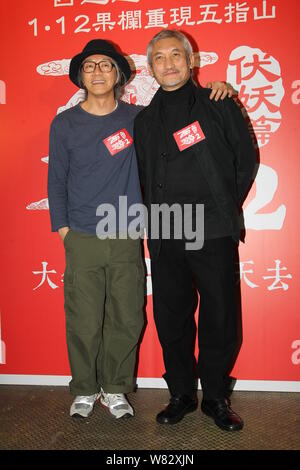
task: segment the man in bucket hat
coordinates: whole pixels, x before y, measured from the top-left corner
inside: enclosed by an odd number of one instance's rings
[[[119,221],[118,196],[126,196],[128,206],[142,202],[135,151],[132,140],[134,119],[141,107],[130,105],[119,100],[121,89],[129,79],[131,74],[129,63],[110,42],[100,39],[89,41],[81,53],[73,57],[70,64],[69,77],[76,86],[84,89],[86,93],[84,101],[56,116],[52,122],[50,130],[49,168],[48,179],[48,196],[52,231],[58,231],[65,247],[66,263],[64,282],[67,345],[72,376],[70,391],[75,397],[70,410],[70,416],[89,417],[98,398],[116,419],[133,416],[134,412],[125,395],[134,390],[134,371],[137,345],[143,324],[144,284],[144,268],[141,252],[141,241],[128,234],[130,216],[124,225],[121,220],[115,231],[99,231],[99,208],[101,204],[111,204],[116,209],[116,221]],[[220,84],[222,94],[226,95],[227,87]],[[218,84],[213,93],[217,92]]]

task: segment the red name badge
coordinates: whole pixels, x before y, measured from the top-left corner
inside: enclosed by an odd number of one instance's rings
[[[103,142],[112,156],[123,150],[131,145],[133,141],[131,137],[125,128],[124,128],[104,139]]]
[[[206,138],[202,130],[198,121],[196,121],[182,129],[173,133],[175,140],[180,151],[182,151],[194,145],[204,139]]]

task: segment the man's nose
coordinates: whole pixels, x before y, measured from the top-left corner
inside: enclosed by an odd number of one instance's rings
[[[173,57],[171,56],[166,56],[165,61],[165,67],[168,68],[172,68],[174,65]]]
[[[94,72],[95,74],[102,73],[102,72],[100,68],[100,63],[96,63],[98,64],[95,64],[95,68]]]

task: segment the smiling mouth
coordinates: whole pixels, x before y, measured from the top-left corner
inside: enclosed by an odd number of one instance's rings
[[[102,80],[95,80],[91,82],[93,85],[103,84],[106,83]]]
[[[169,72],[165,72],[164,75],[164,76],[176,74],[179,72],[177,71],[167,71]]]

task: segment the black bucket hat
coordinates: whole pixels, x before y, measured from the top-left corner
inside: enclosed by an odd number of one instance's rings
[[[122,72],[123,72],[126,79],[121,85],[124,85],[129,79],[131,75],[131,71],[130,66],[128,62],[123,55],[117,52],[113,44],[105,40],[100,39],[96,39],[88,42],[82,51],[82,52],[73,57],[70,63],[69,72],[69,78],[76,86],[80,88],[80,85],[78,81],[78,72],[81,65],[84,59],[92,55],[97,54],[105,55],[112,58],[117,64]]]

